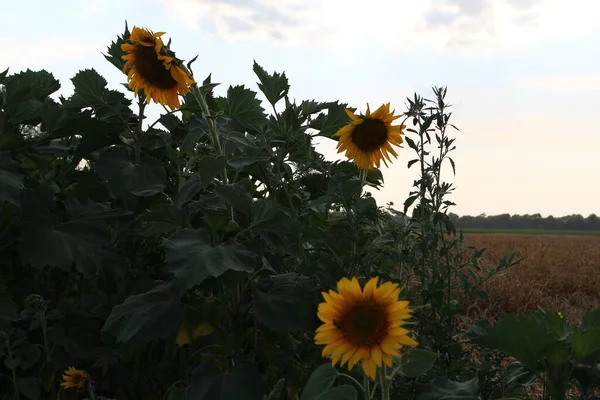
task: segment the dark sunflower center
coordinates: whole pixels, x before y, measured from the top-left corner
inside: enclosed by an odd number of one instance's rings
[[[344,314],[338,323],[347,340],[356,346],[371,346],[381,342],[388,332],[389,323],[385,309],[381,305],[370,303],[366,303],[356,305]]]
[[[176,86],[177,82],[173,78],[169,70],[165,69],[162,61],[158,59],[156,52],[153,47],[140,46],[136,49],[135,56],[136,58],[135,67],[138,72],[139,76],[149,83],[161,89],[170,89]]]
[[[366,118],[363,123],[355,127],[352,133],[352,142],[361,150],[365,152],[372,152],[381,148],[387,140],[388,136],[387,129],[383,122],[379,120]]]

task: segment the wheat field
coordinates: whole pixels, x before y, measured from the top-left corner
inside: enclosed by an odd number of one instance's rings
[[[467,234],[465,237],[467,244],[486,249],[484,255],[486,268],[493,268],[501,258],[514,252],[517,258],[522,258],[522,262],[486,283],[483,288],[488,291],[489,301],[483,301],[474,296],[465,303],[467,317],[473,322],[483,318],[493,319],[501,312],[515,313],[540,308],[562,313],[571,323],[580,323],[584,313],[600,306],[600,236],[523,235],[519,234]],[[526,399],[537,400],[542,399],[543,390],[540,381],[527,391]],[[579,399],[579,391],[573,386],[567,395],[567,399]],[[476,365],[479,361],[479,351],[467,345],[472,353],[472,360]],[[504,366],[514,359],[509,357],[504,360]]]
[[[600,236],[566,236],[506,234],[469,234],[465,236],[467,244],[486,249],[484,255],[487,267],[496,266],[500,257],[514,252],[517,258],[523,258],[522,262],[486,283],[484,287],[488,292],[490,301],[486,302],[473,298],[466,304],[468,316],[494,317],[497,311],[512,313],[539,308],[554,311],[561,311],[566,319],[578,323],[585,312],[600,306]]]

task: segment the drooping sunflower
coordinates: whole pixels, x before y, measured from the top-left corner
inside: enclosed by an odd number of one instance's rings
[[[69,367],[64,373],[62,377],[63,381],[59,386],[66,388],[82,388],[85,386],[87,379],[87,373],[84,371],[76,369],[73,367]]]
[[[130,88],[137,94],[139,90],[143,88],[146,98],[146,105],[151,99],[156,102],[167,106],[174,110],[180,107],[179,95],[184,95],[190,91],[189,86],[196,82],[176,63],[174,58],[167,55],[165,47],[160,37],[166,32],[152,33],[145,29],[134,27],[127,43],[122,43],[121,48],[126,54],[121,57],[126,63],[123,68],[123,72],[127,74]]]
[[[417,346],[417,342],[408,336],[410,331],[402,327],[410,317],[412,312],[408,307],[409,302],[398,300],[400,289],[397,284],[386,282],[377,288],[378,276],[367,281],[363,291],[356,277],[350,280],[344,277],[337,283],[337,292],[331,290],[327,293],[322,293],[325,301],[318,306],[318,317],[324,323],[316,330],[315,341],[316,345],[326,345],[322,351],[323,357],[331,356],[333,367],[339,362],[341,367],[348,362],[348,369],[352,369],[359,361],[365,374],[375,380],[377,368],[385,363],[388,367],[392,367],[392,357],[400,355],[398,350],[404,346]]]
[[[371,113],[368,103],[366,115],[361,118],[346,108],[346,114],[350,117],[351,122],[338,130],[334,136],[339,136],[339,141],[337,147],[339,153],[346,151],[346,157],[354,161],[358,168],[369,170],[375,166],[379,169],[381,160],[387,165],[386,159],[391,162],[390,153],[396,158],[398,155],[391,145],[399,146],[403,142],[402,135],[406,125],[400,125],[392,126],[391,123],[403,115],[394,116],[394,110],[390,112],[390,103],[381,105],[375,112]]]

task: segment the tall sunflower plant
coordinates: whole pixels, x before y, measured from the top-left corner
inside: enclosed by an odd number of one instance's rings
[[[342,102],[291,101],[288,76],[252,64],[260,94],[242,84],[225,88],[194,73],[191,62],[210,67],[201,57],[186,63],[175,55],[163,32],[128,26],[109,47],[104,57],[122,72],[128,93],[110,89],[107,81],[93,69],[80,70],[72,79],[74,91],[69,97],[52,98],[61,85],[48,71],[0,72],[0,229],[3,233],[0,248],[0,353],[10,361],[0,364],[0,375],[12,383],[0,386],[0,398],[55,399],[60,390],[87,390],[98,398],[241,399],[391,399],[399,376],[414,378],[431,371],[439,351],[428,352],[431,332],[422,328],[430,299],[406,285],[406,270],[420,268],[408,254],[421,245],[392,212],[379,206],[369,191],[383,187],[381,168],[402,157],[402,145],[409,143],[407,116],[397,114],[389,102],[360,112]],[[336,141],[343,160],[328,161],[313,146],[317,136]],[[36,297],[44,304],[43,313],[26,310],[27,298]],[[165,110],[157,120],[146,122],[149,106]]]

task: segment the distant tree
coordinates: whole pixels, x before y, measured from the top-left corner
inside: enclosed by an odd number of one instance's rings
[[[551,215],[544,218],[538,213],[534,214],[514,215],[509,214],[487,215],[485,213],[475,216],[466,215],[460,216],[451,212],[450,218],[457,228],[498,229],[536,229],[559,230],[600,230],[600,218],[595,214],[591,214],[585,218],[579,214],[573,214],[561,217],[555,217]]]

